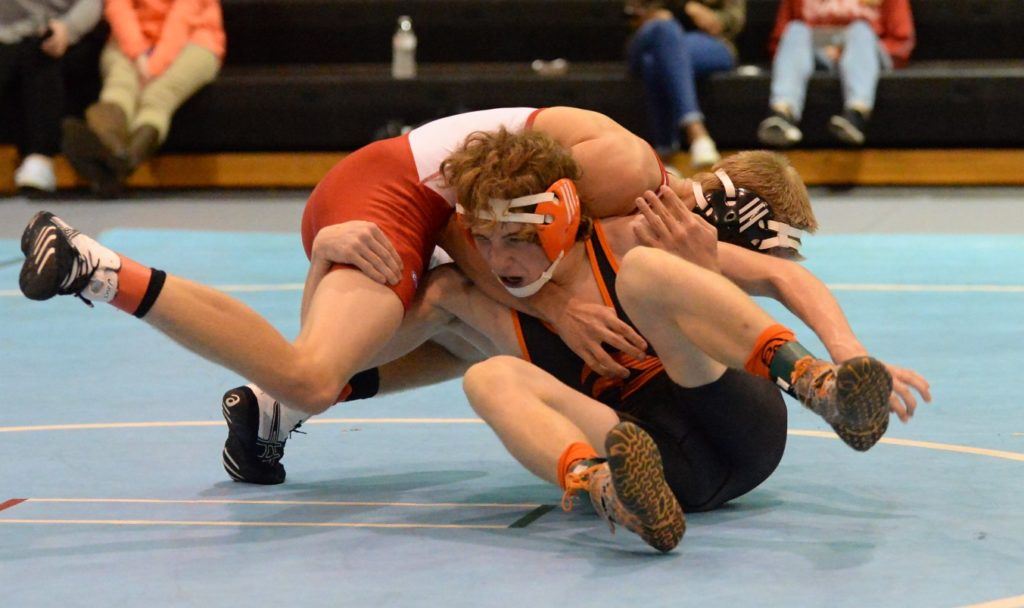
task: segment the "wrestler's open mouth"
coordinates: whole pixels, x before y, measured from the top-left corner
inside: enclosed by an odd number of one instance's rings
[[[524,281],[523,277],[504,276],[500,276],[499,278],[503,285],[507,287],[517,287],[521,286]]]

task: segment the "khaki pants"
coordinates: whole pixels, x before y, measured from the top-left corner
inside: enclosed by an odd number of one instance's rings
[[[164,141],[169,130],[172,115],[189,97],[216,77],[220,67],[220,61],[215,54],[203,47],[192,44],[187,45],[170,66],[158,77],[142,86],[134,62],[121,52],[115,42],[109,42],[103,50],[100,63],[103,85],[99,100],[115,104],[123,110],[128,118],[129,133],[145,124],[155,127],[160,135],[160,143]]]

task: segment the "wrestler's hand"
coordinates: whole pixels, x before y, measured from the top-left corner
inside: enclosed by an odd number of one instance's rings
[[[902,422],[906,423],[913,416],[918,404],[914,394],[914,390],[922,397],[925,402],[931,402],[930,385],[919,373],[909,369],[897,367],[889,364],[885,364],[893,379],[893,391],[890,397],[890,410],[897,415]]]
[[[383,284],[396,285],[401,279],[403,267],[401,258],[383,231],[374,223],[361,220],[355,220],[325,227],[318,232],[312,247],[312,263],[323,262],[354,265],[370,278]]]
[[[615,361],[609,353],[603,348],[604,343],[637,359],[643,359],[647,346],[643,338],[631,327],[617,316],[614,309],[603,305],[585,302],[573,297],[562,309],[561,314],[552,319],[552,324],[562,339],[570,349],[583,359],[588,366],[602,376],[610,378],[628,378],[629,370]]]
[[[669,187],[662,186],[657,195],[651,191],[646,191],[643,196],[636,199],[636,204],[643,217],[635,219],[633,224],[634,234],[642,245],[661,249],[705,268],[719,272],[717,252],[717,232],[716,228],[693,213]]]

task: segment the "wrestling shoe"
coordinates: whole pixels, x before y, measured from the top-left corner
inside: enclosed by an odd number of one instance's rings
[[[891,375],[881,361],[865,356],[850,359],[837,366],[822,360],[806,357],[797,361],[792,376],[792,389],[804,405],[824,418],[843,441],[856,450],[865,451],[871,448],[886,432],[889,420],[889,399],[893,384]]]
[[[566,489],[562,504],[564,511],[572,510],[572,496],[581,491],[588,492],[595,510],[608,523],[613,534],[616,523],[639,535],[646,543],[662,552],[668,552],[677,546],[685,532],[685,520],[681,507],[665,480],[659,451],[651,437],[638,426],[630,422],[622,422],[614,427],[606,437],[607,462],[594,465],[579,473],[570,473],[566,480]]]
[[[228,391],[223,397],[222,412],[228,427],[228,436],[222,452],[222,460],[224,468],[231,478],[237,481],[265,485],[281,484],[285,479],[285,470],[280,461],[283,456],[284,440],[276,440],[279,434],[273,426],[268,439],[260,439],[259,434],[261,412],[259,400],[253,390],[246,385]],[[280,421],[279,404],[274,401],[272,410],[279,426]],[[274,400],[267,394],[260,393],[264,399]]]
[[[109,302],[116,291],[116,272],[122,264],[117,254],[76,230],[49,212],[43,211],[36,214],[29,222],[22,235],[21,247],[26,258],[19,277],[19,286],[24,296],[34,300],[47,300],[57,295],[75,295],[91,306],[91,302],[83,294]]]

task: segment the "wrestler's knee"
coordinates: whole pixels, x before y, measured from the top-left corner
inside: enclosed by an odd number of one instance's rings
[[[290,406],[310,414],[318,414],[328,409],[337,402],[345,383],[345,378],[340,377],[337,371],[307,355],[300,354],[284,371],[285,390],[277,397]]]
[[[475,364],[468,369],[463,378],[463,388],[473,409],[482,415],[491,409],[499,401],[506,399],[513,388],[520,383],[522,376],[521,366],[526,365],[525,361],[509,356],[496,356],[479,363]]]
[[[645,302],[650,302],[665,291],[657,288],[666,278],[666,264],[671,264],[674,270],[676,262],[682,262],[684,268],[688,263],[666,252],[647,247],[636,247],[629,251],[621,260],[619,272],[616,278],[616,293],[625,308],[638,307]]]

